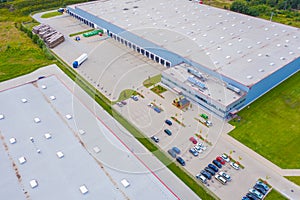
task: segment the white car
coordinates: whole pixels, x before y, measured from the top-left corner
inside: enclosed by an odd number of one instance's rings
[[[224,172],[219,172],[219,175],[223,177],[228,181],[232,180],[231,179],[231,177],[227,174]]]
[[[229,157],[225,154],[222,154],[221,156],[226,162],[230,162],[230,161]]]
[[[203,183],[206,183],[206,179],[207,180],[203,175],[199,174],[197,174],[196,177],[198,179]]]
[[[237,170],[239,170],[239,168],[240,168],[238,164],[234,162],[232,162],[230,163],[231,167],[232,167]]]
[[[258,191],[255,189],[251,188],[250,190],[249,188],[249,192],[256,196],[257,198],[262,199],[263,198],[263,194],[262,194]]]
[[[215,178],[224,185],[227,183],[227,180],[223,177],[217,174],[216,176],[215,174]]]

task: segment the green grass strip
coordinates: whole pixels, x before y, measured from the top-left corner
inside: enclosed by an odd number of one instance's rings
[[[62,15],[63,13],[56,11],[52,11],[54,12],[49,12],[42,15],[41,18],[49,18]]]
[[[299,187],[300,185],[300,176],[286,176],[284,177],[298,185]]]

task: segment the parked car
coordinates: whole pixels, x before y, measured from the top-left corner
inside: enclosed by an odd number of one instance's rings
[[[131,97],[134,101],[138,101],[138,96],[136,95],[134,96],[133,94]]]
[[[125,101],[121,101],[122,104],[125,105],[128,103]]]
[[[230,161],[229,157],[225,154],[224,153],[220,156],[227,162],[231,162]]]
[[[178,147],[173,147],[172,149],[176,154],[180,154],[181,151],[180,150]]]
[[[212,163],[216,165],[218,168],[222,168],[222,164],[216,160],[213,160]]]
[[[252,200],[259,200],[256,196],[249,192],[249,193],[246,194],[246,198],[247,197]]]
[[[263,198],[263,194],[260,193],[260,192],[253,188],[251,188],[250,187],[249,192],[258,198],[261,199]]]
[[[165,129],[164,131],[167,135],[171,136],[172,134],[172,133],[169,129]]]
[[[169,149],[168,152],[173,158],[176,158],[176,153],[171,149]]]
[[[211,126],[213,125],[212,122],[207,120],[206,123],[206,125],[210,127]]]
[[[268,192],[264,189],[264,187],[263,186],[256,184],[253,188],[255,189],[264,195]]]
[[[191,153],[195,156],[198,156],[198,152],[193,148],[192,148],[188,151]]]
[[[215,174],[214,170],[210,169],[212,168],[206,167],[205,166],[204,170],[211,174],[213,177]]]
[[[198,179],[203,183],[205,184],[207,180],[208,179],[204,176],[200,174],[197,174],[196,177]]]
[[[227,180],[223,177],[219,175],[215,175],[215,178],[224,185],[227,183]]]
[[[216,172],[218,172],[218,168],[214,165],[212,164],[208,164],[208,167],[212,169]]]
[[[217,162],[218,160],[223,166],[225,164],[225,160],[221,157],[220,156],[216,157]]]
[[[123,107],[123,104],[120,102],[115,103],[120,107]]]
[[[154,142],[158,143],[159,142],[159,138],[155,136],[152,136],[151,138]]]
[[[226,179],[228,181],[232,180],[231,179],[231,178],[227,173],[223,172],[219,172],[219,176],[220,175]]]
[[[239,165],[236,163],[235,162],[231,162],[230,164],[234,169],[239,170]]]
[[[190,137],[189,139],[193,144],[197,144],[197,140],[193,137]]]
[[[200,173],[209,180],[211,180],[211,176],[210,173],[209,173],[204,170],[203,169]]]
[[[245,196],[241,198],[243,199],[241,200],[252,200],[246,196]]]
[[[170,127],[172,124],[172,122],[171,121],[167,119],[166,121],[165,119],[165,123],[169,125]]]
[[[179,162],[182,166],[185,166],[185,161],[183,160],[184,159],[178,156],[176,159],[178,163]]]
[[[268,191],[270,189],[269,186],[261,181],[257,181],[256,184],[263,186],[266,191]]]

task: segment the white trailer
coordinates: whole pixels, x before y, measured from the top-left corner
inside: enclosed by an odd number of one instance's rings
[[[82,64],[88,57],[86,53],[83,53],[81,56],[76,59],[73,63],[73,68],[76,68]]]

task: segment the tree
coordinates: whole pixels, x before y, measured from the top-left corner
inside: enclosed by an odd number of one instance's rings
[[[235,1],[231,4],[230,9],[232,11],[241,13],[246,14],[249,12],[249,7],[246,1],[242,0],[238,0],[236,1]]]

